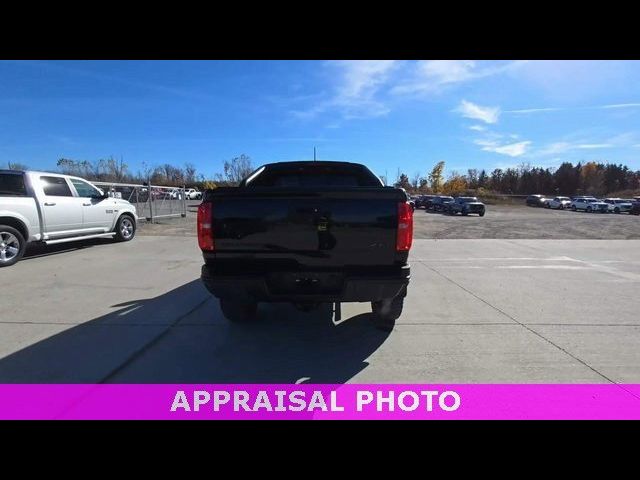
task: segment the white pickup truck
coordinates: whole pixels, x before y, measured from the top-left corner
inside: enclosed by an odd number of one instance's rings
[[[190,188],[185,190],[185,196],[187,199],[194,200],[201,199],[202,197],[202,192],[192,188]]]
[[[94,238],[112,237],[119,241],[129,241],[135,236],[137,215],[134,206],[125,200],[112,198],[86,180],[76,177],[45,172],[0,170],[0,268],[15,264],[23,255],[28,242],[41,242],[48,245]]]

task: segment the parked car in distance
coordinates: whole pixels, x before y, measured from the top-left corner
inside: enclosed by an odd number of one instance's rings
[[[181,200],[183,194],[182,190],[178,188],[175,188],[167,192],[167,198],[174,200]]]
[[[438,211],[443,212],[447,210],[448,204],[454,201],[453,197],[449,196],[436,196],[431,199],[427,208],[436,212]]]
[[[421,195],[417,197],[415,201],[415,205],[416,209],[424,208],[426,209],[428,205],[429,201],[435,197],[435,195]]]
[[[570,207],[571,203],[571,199],[569,197],[559,196],[551,199],[546,202],[546,207],[552,209],[564,209]]]
[[[536,194],[532,194],[534,195],[529,195],[526,200],[526,205],[528,206],[541,207],[545,206],[547,199],[544,195]]]
[[[130,241],[135,235],[137,217],[135,207],[126,200],[111,197],[87,181],[78,177],[44,172],[0,170],[0,267],[12,266],[22,257],[28,243],[39,242],[48,245],[63,243],[79,240],[110,237],[120,241]]]
[[[630,201],[618,198],[607,198],[602,201],[608,204],[608,211],[614,213],[618,214],[622,212],[628,212],[632,209],[632,204]]]
[[[640,200],[637,200],[632,203],[632,206],[629,212],[630,214],[635,215],[640,215]]]
[[[190,200],[194,200],[201,199],[202,197],[202,192],[199,191],[193,188],[190,188],[185,190],[185,197]]]
[[[452,202],[447,204],[447,212],[451,214],[455,214],[459,213],[465,216],[471,213],[473,214],[477,214],[481,217],[485,215],[485,205],[479,201],[477,197],[458,197]]]
[[[594,212],[607,213],[609,205],[593,197],[576,197],[571,203],[571,210],[574,211],[583,210],[589,213]]]

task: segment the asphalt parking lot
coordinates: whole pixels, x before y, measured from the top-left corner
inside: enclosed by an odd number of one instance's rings
[[[0,383],[76,382],[197,383],[387,382],[514,383],[640,383],[640,322],[637,311],[640,281],[640,240],[609,240],[417,239],[411,252],[412,278],[404,313],[391,334],[378,331],[371,324],[368,304],[344,304],[337,319],[330,307],[304,314],[286,305],[260,305],[258,321],[241,325],[227,323],[216,302],[198,282],[201,259],[194,237],[176,235],[143,235],[126,244],[99,241],[53,250],[36,250],[16,265],[0,270],[0,281],[5,286],[0,317]],[[451,219],[464,221],[491,219],[490,214],[482,219],[471,217]],[[639,220],[610,215],[617,221]]]

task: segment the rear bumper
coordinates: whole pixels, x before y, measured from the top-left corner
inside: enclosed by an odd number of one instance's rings
[[[223,275],[215,274],[210,266],[204,264],[201,271],[201,278],[208,291],[217,298],[239,296],[248,296],[258,301],[267,302],[361,302],[378,301],[383,299],[406,295],[406,288],[410,280],[410,268],[408,264],[398,268],[392,273],[386,272],[380,275],[368,273],[363,275],[345,275],[337,288],[323,289],[321,285],[317,288],[312,286],[303,285],[298,288],[282,288],[281,283],[276,287],[269,280],[267,275]],[[307,280],[322,274],[311,272],[275,272],[278,277],[286,279],[286,284],[295,283],[299,279]]]

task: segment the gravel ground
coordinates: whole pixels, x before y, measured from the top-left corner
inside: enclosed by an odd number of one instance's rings
[[[482,218],[475,215],[465,216],[451,216],[416,209],[415,215],[414,238],[419,239],[589,239],[640,239],[640,217],[624,214],[589,214],[582,212],[560,211],[522,206],[488,205],[486,215]],[[161,223],[151,224],[141,221],[138,235],[196,236],[196,223],[197,202],[193,202],[188,207],[187,217],[163,219]]]
[[[612,239],[640,239],[640,217],[626,214],[605,214],[552,210],[540,208],[521,206],[488,205],[486,215],[482,218],[476,215],[463,216],[459,215],[453,216],[422,210],[417,210],[414,215],[415,222],[414,231],[415,238],[422,239],[434,238],[439,239]]]

